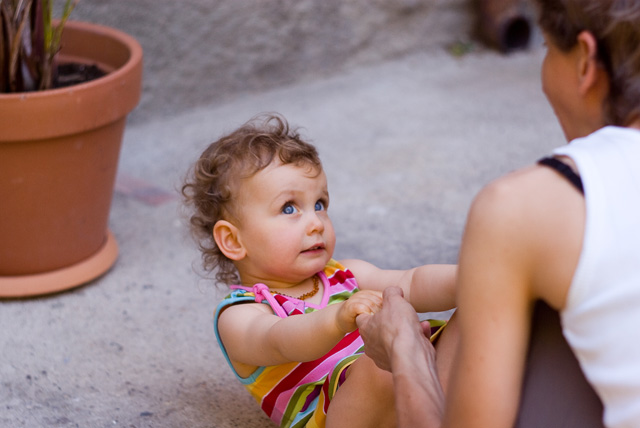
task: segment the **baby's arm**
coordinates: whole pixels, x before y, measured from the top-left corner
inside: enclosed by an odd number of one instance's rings
[[[417,312],[432,312],[448,310],[456,306],[455,299],[455,288],[457,276],[457,265],[437,264],[425,265],[407,270],[384,270],[362,260],[346,260],[341,262],[345,266],[353,273],[361,289],[382,291],[390,286],[400,286],[403,290],[405,299],[411,303]]]
[[[301,362],[314,360],[326,354],[348,333],[356,329],[355,317],[362,313],[375,313],[381,306],[381,294],[373,291],[362,291],[355,294],[346,301],[328,306],[321,310],[312,313],[281,318],[275,315],[266,304],[245,304],[228,307],[220,316],[218,326],[222,341],[231,360],[243,364],[255,366],[267,366],[296,361]]]

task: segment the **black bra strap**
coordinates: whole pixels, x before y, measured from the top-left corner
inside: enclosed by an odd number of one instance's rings
[[[546,157],[539,160],[538,164],[550,167],[555,170],[569,180],[580,192],[584,194],[583,186],[582,181],[579,175],[574,172],[570,167],[561,161],[556,158],[552,157]]]

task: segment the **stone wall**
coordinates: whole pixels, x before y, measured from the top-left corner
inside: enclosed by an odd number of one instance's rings
[[[258,91],[334,73],[352,67],[385,60],[414,52],[441,48],[457,40],[468,39],[472,26],[471,0],[127,0],[80,0],[71,18],[103,24],[123,30],[139,40],[145,52],[145,73],[142,101],[129,120],[139,122],[176,114],[186,109],[223,102],[247,92]]]

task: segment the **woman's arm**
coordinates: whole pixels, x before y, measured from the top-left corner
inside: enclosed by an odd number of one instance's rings
[[[447,386],[446,405],[442,402],[441,387],[434,365],[434,350],[421,335],[417,317],[409,313],[398,299],[387,299],[386,292],[382,310],[373,317],[364,315],[357,318],[367,353],[379,364],[393,370],[398,414],[406,415],[402,427],[456,427],[460,428],[487,427],[512,427],[516,415],[529,332],[531,308],[535,294],[531,289],[534,257],[531,244],[536,241],[537,230],[532,225],[531,203],[522,199],[532,195],[503,181],[488,187],[476,198],[470,212],[461,248],[456,300],[458,307],[456,314],[460,333],[459,344],[454,359],[451,381]]]
[[[532,303],[535,297],[531,288],[533,265],[531,245],[535,240],[536,231],[532,222],[531,203],[524,198],[532,196],[508,179],[501,179],[484,189],[475,200],[470,211],[461,247],[457,297],[458,309],[457,314],[460,334],[458,350],[454,360],[451,382],[448,389],[443,427],[484,427],[505,428],[513,426],[517,412],[529,334]]]
[[[493,182],[480,193],[472,205],[461,247],[457,300],[460,344],[454,363],[452,378],[448,391],[444,427],[512,427],[517,414],[534,302],[540,298],[559,311],[563,306],[579,259],[585,222],[584,197],[566,180],[548,168],[535,166],[518,171]]]
[[[382,310],[374,316],[368,314],[358,315],[357,322],[364,341],[366,354],[373,359],[380,368],[390,371],[393,375],[394,391],[399,427],[439,427],[444,409],[444,394],[437,375],[435,351],[428,337],[429,331],[423,329],[413,308],[403,297],[402,290],[396,287],[390,287],[385,290]]]

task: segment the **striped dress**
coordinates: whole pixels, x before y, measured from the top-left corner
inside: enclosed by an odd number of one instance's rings
[[[243,378],[234,372],[240,381],[260,405],[263,411],[277,424],[282,427],[324,427],[327,409],[338,387],[343,381],[346,370],[363,352],[363,342],[357,330],[346,335],[332,350],[317,360],[306,362],[293,362],[275,366],[260,367],[249,377]],[[234,291],[219,304],[216,311],[214,321],[216,335],[220,348],[233,371],[231,363],[219,336],[217,322],[221,310],[231,305],[258,301],[270,305],[276,314],[281,317],[299,315],[320,310],[328,305],[344,301],[358,291],[357,283],[351,272],[334,260],[330,260],[325,268],[318,275],[323,284],[324,291],[321,303],[317,305],[277,294],[272,295],[264,284],[248,287],[233,286]]]

